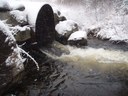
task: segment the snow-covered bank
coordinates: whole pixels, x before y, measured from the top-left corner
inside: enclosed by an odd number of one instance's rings
[[[128,23],[127,6],[126,0],[119,1],[121,0],[107,1],[101,0],[101,2],[96,2],[93,0],[90,1],[86,0],[79,0],[81,1],[76,0],[77,2],[77,4],[72,0],[68,1],[64,0],[65,1],[59,0],[49,0],[51,1],[43,0],[45,1],[40,0],[36,1],[37,0],[20,0],[20,2],[24,5],[26,9],[25,10],[28,15],[28,19],[30,24],[34,27],[35,26],[35,22],[38,11],[42,5],[48,3],[53,7],[54,11],[59,10],[62,14],[62,15],[66,16],[67,19],[76,21],[81,27],[83,29],[90,29],[94,26],[95,29],[97,26],[101,28],[101,30],[95,35],[103,39],[109,39],[112,41],[121,41],[128,42],[128,33],[127,29]],[[77,6],[78,3],[79,6]],[[43,2],[46,1],[48,2]],[[71,3],[68,3],[69,2]]]

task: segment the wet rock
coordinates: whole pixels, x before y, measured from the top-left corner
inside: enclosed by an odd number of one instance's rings
[[[43,5],[45,6],[42,6],[39,12],[37,17],[35,31],[36,31],[35,35],[36,37],[37,45],[40,47],[46,46],[52,43],[55,39],[55,29],[54,16],[53,11],[51,6],[47,4]]]
[[[61,16],[61,12],[57,10],[58,11],[54,12],[54,21],[56,26],[60,21],[65,21],[66,19],[66,17],[65,16]]]
[[[78,24],[75,22],[71,20],[65,20],[67,21],[62,21],[58,23],[60,24],[57,24],[55,28],[57,32],[56,40],[63,44],[67,44],[67,41],[69,37],[73,32],[78,31]]]
[[[87,33],[84,31],[77,31],[73,33],[72,33],[69,38],[68,40],[68,44],[74,46],[80,47],[83,46],[87,46]]]

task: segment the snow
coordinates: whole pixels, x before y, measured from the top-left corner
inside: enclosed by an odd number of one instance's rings
[[[5,0],[1,0],[0,3],[0,8],[5,8],[10,9],[10,7],[9,3]]]
[[[128,28],[128,15],[126,15],[118,14],[120,15],[114,14],[108,18],[106,18],[106,21],[102,22],[102,25],[100,25],[101,30],[97,33],[97,36],[103,39],[105,38],[106,39],[110,39],[110,41],[121,41],[128,42],[128,30],[127,32]]]
[[[14,10],[20,8],[25,6],[18,1],[14,0],[1,0],[0,3],[0,8],[5,8],[10,10]]]
[[[10,9],[13,10],[18,9],[24,7],[24,5],[20,2],[16,0],[9,0],[8,3],[9,1]]]
[[[11,11],[10,14],[13,18],[15,18],[18,22],[23,23],[23,22],[27,22],[27,16],[26,12],[17,10],[13,10],[15,11]]]
[[[39,66],[35,59],[25,51],[23,49],[19,48],[20,52],[20,53],[24,53],[25,54],[34,62],[36,66],[38,71],[39,71]]]
[[[87,39],[87,32],[83,31],[77,31],[73,33],[72,33],[69,38],[68,40],[76,40]]]
[[[6,22],[0,21],[0,29],[7,37],[5,41],[8,42],[6,41],[10,41],[10,43],[12,43],[16,41],[14,37],[11,33],[11,31],[10,31],[8,26],[6,26],[8,25],[4,23]]]
[[[20,51],[18,47],[18,45],[13,51],[11,55],[7,58],[5,62],[6,62],[6,66],[8,66],[15,65],[15,66],[18,70],[16,71],[20,71],[24,69],[23,61],[24,63],[26,59],[22,58],[21,54],[20,56]]]
[[[71,20],[68,20],[64,21],[60,21],[59,24],[57,24],[55,28],[58,33],[62,35],[64,35],[68,32],[72,31],[72,30],[76,29],[77,25],[77,23],[75,21]]]
[[[18,26],[10,27],[9,28],[11,31],[13,35],[17,34],[17,32],[22,32],[28,30],[30,30],[30,27],[29,26],[25,26],[21,27],[22,26],[16,25]]]
[[[23,65],[24,59],[22,58],[18,49],[18,46],[12,46],[11,50],[12,49],[13,50],[12,55],[11,53],[9,57],[8,55],[8,57],[5,62],[6,62],[7,67],[8,66],[15,65],[18,70],[16,71],[20,71],[24,69],[23,67],[25,67]],[[14,37],[9,29],[9,25],[8,27],[7,24],[4,22],[0,21],[0,28],[1,32],[3,32],[7,37],[5,41],[6,42],[10,41],[9,42],[9,43],[8,47],[10,44],[15,44],[16,41]]]
[[[23,11],[27,13],[27,16],[28,22],[35,32],[35,24],[38,13],[41,7],[45,4],[47,3],[45,2],[31,2],[22,0],[21,3],[24,4],[25,8],[25,11]]]
[[[9,57],[8,55],[8,57],[5,62],[6,62],[7,67],[8,66],[15,65],[15,67],[18,69],[15,71],[19,71],[18,72],[24,69],[24,67],[23,63],[24,63],[26,59],[21,56],[21,53],[23,53],[27,55],[32,61],[33,59],[33,61],[36,65],[37,66],[37,70],[39,70],[39,68],[38,63],[34,60],[35,59],[31,57],[28,53],[23,50],[24,49],[19,48],[19,47],[16,43],[16,46],[13,46],[11,49],[13,50],[12,55],[11,53]],[[16,41],[13,35],[12,34],[13,31],[11,31],[9,30],[9,26],[5,23],[1,21],[0,22],[0,29],[7,37],[6,42],[9,41],[10,43],[14,43],[14,45]],[[28,27],[27,26],[21,27],[17,25],[18,26],[13,27],[16,29],[22,31],[26,30]]]

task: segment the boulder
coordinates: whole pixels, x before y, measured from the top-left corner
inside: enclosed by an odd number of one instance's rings
[[[63,44],[67,44],[67,41],[69,37],[73,32],[78,31],[78,25],[75,21],[69,20],[65,20],[67,21],[61,21],[57,24],[55,28],[57,32],[56,40]]]
[[[28,25],[27,16],[27,15],[24,11],[14,10],[12,11],[10,11],[10,15],[12,18],[13,19],[19,24],[17,25],[19,25],[23,26]],[[12,21],[11,23],[13,23]]]
[[[10,82],[12,82],[15,76],[21,72],[24,68],[22,58],[21,58],[19,50],[16,44],[15,38],[13,36],[7,27],[3,22],[0,22],[0,45],[1,43],[0,50],[0,82],[1,80],[0,85],[0,96],[4,96],[2,95],[7,89],[8,91],[9,86],[7,85],[11,85]]]
[[[5,20],[7,24],[11,24],[13,26],[19,25],[23,26],[28,24],[27,19],[27,15],[26,14],[23,10],[25,9],[24,5],[20,4],[10,4],[6,1],[2,0],[0,4],[0,20]]]
[[[0,12],[0,19],[4,21],[11,26],[8,28],[12,31],[14,36],[15,36],[17,42],[18,41],[19,42],[24,41],[30,38],[31,38],[32,29],[28,26],[26,25],[28,25],[26,17],[26,15],[21,15],[25,13],[23,13],[18,11],[12,11],[10,12]]]
[[[72,33],[68,39],[68,44],[72,46],[78,46],[76,47],[86,46],[87,44],[87,33],[84,31],[77,31],[73,33]]]

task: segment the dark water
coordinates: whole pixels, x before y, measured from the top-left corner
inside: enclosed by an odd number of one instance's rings
[[[127,44],[112,44],[111,42],[105,41],[101,41],[97,39],[93,39],[92,41],[90,38],[89,43],[89,48],[87,49],[72,48],[71,50],[69,49],[71,53],[72,54],[57,57],[53,56],[49,57],[45,57],[45,59],[40,65],[40,71],[35,73],[36,72],[30,73],[25,77],[24,78],[19,85],[15,87],[13,91],[10,92],[8,96],[128,96],[128,63],[126,59],[127,59],[128,54],[127,50],[128,48]],[[101,60],[93,58],[98,56],[99,54],[100,59],[104,59],[110,61],[109,63],[99,62]],[[116,56],[120,58],[116,61]],[[112,59],[108,58],[108,57],[112,56]],[[117,61],[120,60],[120,62]],[[101,48],[103,49],[98,49]],[[106,55],[101,55],[104,54]],[[87,55],[87,60],[86,58]]]

